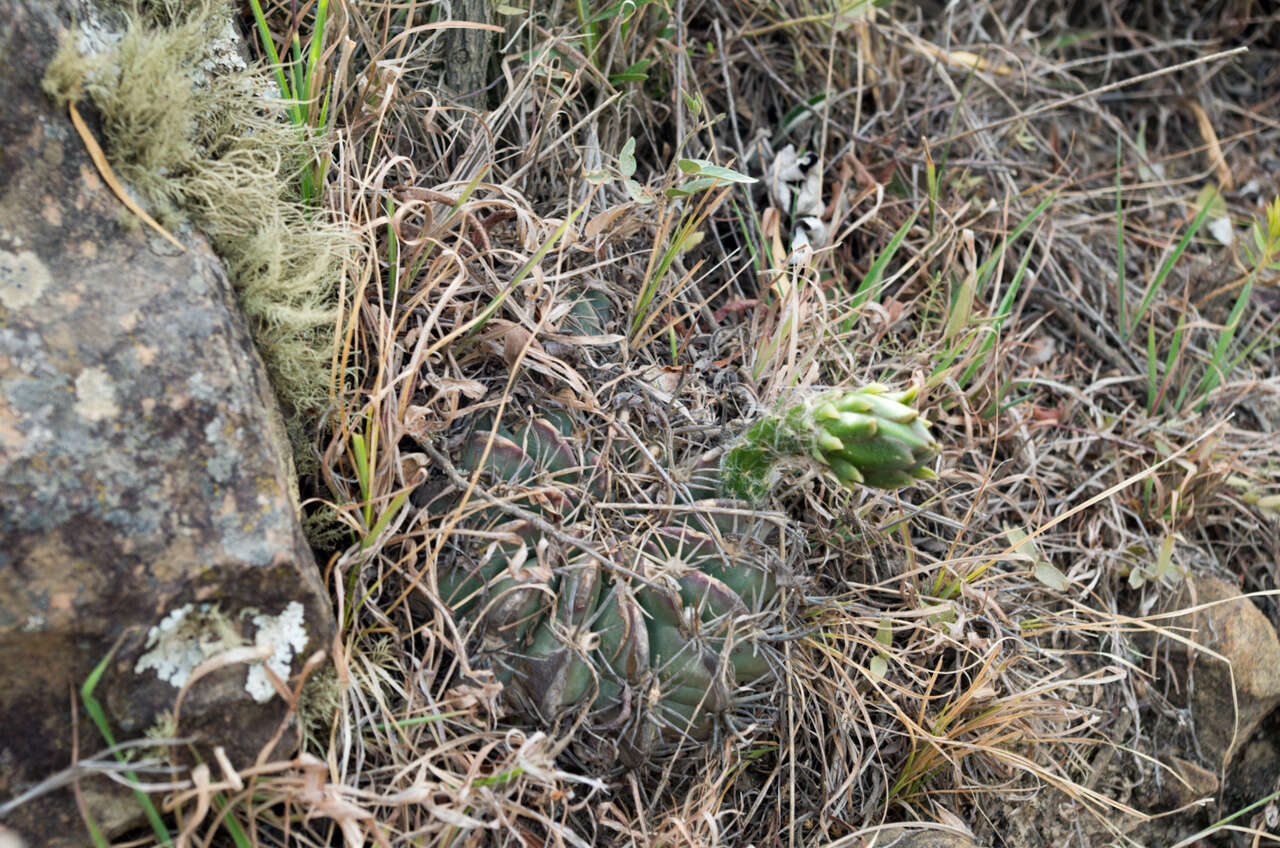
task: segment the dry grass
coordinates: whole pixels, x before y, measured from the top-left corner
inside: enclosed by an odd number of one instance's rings
[[[1005,839],[1014,810],[1047,787],[1057,791],[1043,844],[1151,844],[1142,786],[1185,720],[1130,637],[1181,570],[1225,572],[1249,590],[1277,589],[1275,514],[1261,508],[1280,488],[1276,270],[1258,274],[1226,358],[1253,346],[1211,386],[1201,381],[1251,265],[1242,250],[1200,234],[1145,299],[1196,214],[1201,187],[1216,182],[1237,221],[1255,219],[1278,185],[1280,124],[1270,118],[1280,27],[1263,2],[1059,4],[848,4],[838,17],[799,1],[670,0],[584,26],[569,2],[510,17],[500,83],[452,100],[440,93],[436,4],[345,2],[330,20],[336,129],[329,203],[363,235],[363,258],[348,279],[333,405],[320,442],[322,498],[348,532],[324,569],[342,625],[331,661],[301,697],[307,737],[301,758],[172,798],[196,845],[230,838],[207,799],[220,790],[252,845],[856,845],[886,820],[965,822],[992,841]],[[782,542],[802,579],[788,591],[785,684],[753,724],[632,772],[593,759],[571,724],[538,729],[512,719],[465,629],[435,598],[435,567],[469,532],[465,514],[427,515],[407,494],[441,475],[448,440],[483,410],[519,415],[557,397],[596,439],[634,440],[665,463],[617,470],[616,496],[573,533],[603,551],[623,535],[624,512],[672,484],[660,470],[719,443],[791,393],[873,380],[926,385],[926,410],[945,446],[940,481],[896,494],[839,492],[814,475],[789,476],[768,505],[789,521]],[[827,243],[791,262],[791,210],[776,208],[766,170],[788,143],[815,153]],[[680,157],[706,158],[763,180],[668,200]],[[615,307],[609,333],[585,338],[560,328],[570,293],[602,291]],[[634,180],[654,197],[640,204],[617,173],[626,139],[636,138]],[[908,221],[892,258],[866,298],[857,288]]]

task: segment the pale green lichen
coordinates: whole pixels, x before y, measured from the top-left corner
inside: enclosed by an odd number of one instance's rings
[[[84,370],[75,379],[76,400],[74,408],[79,415],[93,423],[117,417],[121,411],[117,402],[114,382],[106,369],[99,367],[92,367]]]
[[[298,702],[298,714],[306,737],[317,742],[316,747],[323,749],[327,741],[328,732],[343,703],[344,686],[330,664],[325,664],[309,677],[300,692]]]
[[[35,303],[50,286],[51,280],[48,269],[34,252],[23,250],[15,252],[0,249],[0,307],[11,310],[23,309]]]
[[[215,0],[153,0],[127,11],[127,29],[120,38],[103,40],[103,53],[86,54],[69,39],[49,66],[44,81],[46,91],[61,103],[87,98],[99,112],[106,151],[113,169],[156,218],[174,230],[188,220],[206,234],[225,264],[285,414],[289,436],[301,471],[315,464],[311,449],[317,413],[330,398],[333,343],[341,278],[355,241],[351,233],[320,210],[307,209],[298,201],[296,173],[306,163],[323,154],[326,140],[283,119],[282,103],[263,94],[274,86],[264,74],[233,70],[235,63],[215,62],[210,47],[224,42],[231,11]]]

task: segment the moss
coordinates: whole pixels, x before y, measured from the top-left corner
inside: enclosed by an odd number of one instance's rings
[[[314,742],[314,749],[319,750],[325,749],[331,727],[342,706],[343,685],[332,667],[327,664],[311,675],[304,684],[298,699],[298,713],[306,738]]]
[[[156,218],[172,229],[187,221],[204,232],[225,264],[281,405],[300,472],[314,467],[314,425],[330,394],[332,350],[341,276],[356,239],[322,211],[305,209],[297,200],[297,173],[326,149],[326,139],[290,124],[283,116],[283,104],[262,93],[275,90],[268,76],[247,71],[211,75],[206,69],[213,63],[210,46],[224,41],[230,10],[216,0],[154,0],[131,8],[125,34],[107,54],[84,55],[68,42],[46,70],[45,89],[59,102],[87,97],[100,113],[104,144],[112,167]]]

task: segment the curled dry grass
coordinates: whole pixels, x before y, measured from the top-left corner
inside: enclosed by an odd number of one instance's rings
[[[761,3],[687,0],[583,24],[568,2],[509,18],[501,84],[451,100],[435,93],[433,6],[351,3],[330,14],[337,133],[330,201],[364,236],[364,257],[350,277],[328,441],[321,446],[325,497],[352,540],[325,567],[342,623],[331,666],[302,696],[306,753],[227,796],[253,844],[453,844],[846,845],[885,820],[967,821],[999,839],[1014,808],[1046,786],[1099,837],[1143,842],[1145,796],[1127,787],[1157,775],[1161,739],[1186,719],[1132,639],[1179,570],[1232,572],[1251,590],[1275,589],[1273,520],[1256,505],[1277,489],[1274,271],[1263,272],[1234,337],[1253,348],[1201,393],[1217,339],[1250,268],[1242,251],[1199,237],[1165,276],[1159,273],[1194,217],[1199,188],[1215,180],[1237,219],[1257,215],[1255,195],[1275,193],[1275,124],[1253,107],[1277,32],[1258,4],[1236,3],[1212,24],[1123,2],[1080,27],[1049,15],[1050,4],[957,4],[882,10],[851,2],[834,19],[790,0]],[[569,726],[533,729],[504,716],[493,675],[470,664],[466,631],[438,602],[426,617],[408,602],[433,603],[434,562],[468,531],[463,515],[424,515],[407,495],[440,468],[430,451],[480,408],[524,412],[541,397],[558,396],[592,429],[678,457],[717,442],[791,391],[870,380],[925,383],[928,413],[946,445],[939,483],[894,494],[837,492],[812,475],[785,479],[769,506],[789,515],[807,581],[791,590],[786,676],[769,721],[633,773],[584,760]],[[816,152],[830,245],[790,263],[790,210],[776,208],[765,184],[667,200],[679,156],[706,158],[764,179],[785,143]],[[616,308],[609,334],[584,339],[559,329],[570,292],[603,291]],[[617,469],[622,496],[597,516],[592,539],[605,543],[622,508],[668,482],[655,470]],[[642,204],[621,179],[619,153],[634,136],[637,181],[656,201]],[[1242,41],[1253,45],[1248,56],[1206,60]],[[895,251],[878,278],[874,259]]]

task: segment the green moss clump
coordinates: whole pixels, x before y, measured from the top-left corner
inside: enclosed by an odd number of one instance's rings
[[[212,45],[225,44],[230,10],[218,0],[154,0],[127,11],[127,31],[111,51],[95,56],[84,55],[66,43],[46,72],[45,89],[60,102],[87,97],[100,113],[106,151],[113,169],[157,219],[172,229],[185,220],[204,232],[225,264],[281,405],[300,472],[314,467],[314,428],[318,412],[329,402],[341,278],[356,243],[353,233],[320,210],[305,209],[297,197],[298,173],[327,150],[324,137],[286,121],[282,102],[271,97],[275,85],[267,76],[247,70],[212,75]]]

